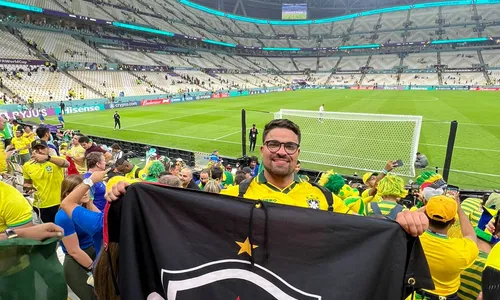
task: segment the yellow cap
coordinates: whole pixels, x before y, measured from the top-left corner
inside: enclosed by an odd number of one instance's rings
[[[457,214],[458,205],[455,199],[442,195],[436,196],[431,197],[426,205],[426,209],[425,210],[428,217],[434,220],[442,222],[447,222],[453,220]]]
[[[370,180],[371,176],[378,176],[378,173],[368,172],[364,174],[362,178],[364,184],[365,184]]]
[[[486,262],[485,267],[491,267],[495,269],[500,270],[500,243],[497,243],[493,248],[489,254]]]

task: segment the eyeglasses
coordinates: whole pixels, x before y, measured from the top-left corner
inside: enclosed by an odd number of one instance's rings
[[[289,142],[283,143],[276,140],[271,140],[264,142],[264,144],[271,153],[275,153],[279,151],[281,149],[282,144],[284,147],[285,152],[289,155],[291,155],[297,152],[297,151],[300,146],[299,144],[293,142]]]

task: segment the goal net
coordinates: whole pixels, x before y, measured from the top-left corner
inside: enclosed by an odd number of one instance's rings
[[[395,168],[392,173],[404,176],[415,177],[414,163],[418,146],[422,120],[422,116],[353,113],[292,110],[283,109],[273,115],[275,119],[289,119],[298,125],[301,130],[301,153],[299,158],[302,162],[306,162],[350,169],[372,171],[381,171],[387,161],[402,159],[403,167]]]

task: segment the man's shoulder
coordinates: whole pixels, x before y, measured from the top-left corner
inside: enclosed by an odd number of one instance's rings
[[[238,196],[239,194],[239,185],[235,185],[233,186],[229,186],[225,189],[220,192],[220,194],[225,195],[234,196]]]

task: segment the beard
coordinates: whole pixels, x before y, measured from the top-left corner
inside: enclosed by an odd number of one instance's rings
[[[294,172],[295,166],[292,165],[292,159],[288,156],[283,156],[275,154],[270,157],[270,158],[268,162],[264,164],[266,171],[275,176],[282,177],[288,176]]]

